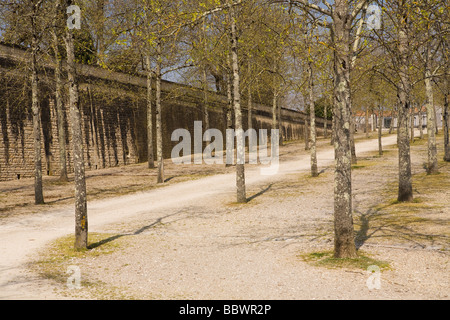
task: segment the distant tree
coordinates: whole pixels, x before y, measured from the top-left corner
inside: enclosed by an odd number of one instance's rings
[[[58,142],[59,149],[60,175],[60,181],[64,182],[68,181],[67,163],[66,154],[66,142],[65,125],[63,107],[64,102],[63,97],[62,67],[62,56],[60,50],[60,41],[61,31],[64,21],[63,17],[64,17],[61,5],[61,0],[56,0],[54,8],[54,24],[52,30],[52,41],[55,64],[55,100],[57,116]]]
[[[315,107],[315,113],[316,117],[317,117],[330,120],[332,119],[332,106],[327,98],[328,97],[321,97],[316,100]],[[326,112],[326,117],[325,115]]]
[[[32,103],[33,126],[34,146],[35,181],[35,204],[43,204],[44,202],[42,180],[42,171],[41,132],[41,111],[39,99],[37,57],[39,48],[39,44],[38,25],[37,27],[40,12],[43,0],[34,0],[30,3],[32,12],[30,16],[31,34],[31,75]]]

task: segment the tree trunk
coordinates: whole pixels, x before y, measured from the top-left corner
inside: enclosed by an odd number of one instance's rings
[[[271,129],[275,130],[276,128],[277,130],[277,94],[275,90],[273,91],[272,100],[272,125]]]
[[[229,129],[233,129],[233,91],[232,76],[231,71],[227,73],[227,115],[226,113],[227,126],[225,126]],[[231,63],[230,65],[230,70],[231,70]]]
[[[423,126],[423,122],[422,107],[420,104],[418,110],[419,129],[420,139],[423,139],[424,137]]]
[[[352,213],[352,188],[351,165],[352,156],[351,153],[351,112],[350,89],[350,40],[351,20],[349,16],[349,5],[347,1],[343,0],[335,0],[335,9],[332,14],[333,22],[332,36],[334,48],[334,88],[335,104],[334,108],[335,124],[334,131],[335,163],[334,206],[334,228],[335,232],[334,247],[334,256],[337,258],[349,258],[356,257],[356,248],[354,240],[354,233]]]
[[[435,105],[433,105],[434,116],[435,124],[435,134],[437,135],[439,133],[438,126],[437,114]]]
[[[41,113],[39,101],[38,82],[37,59],[38,44],[36,26],[36,18],[38,7],[37,3],[33,9],[33,14],[31,18],[32,28],[31,60],[31,71],[32,107],[32,114],[34,145],[34,184],[35,204],[44,204],[42,176],[41,133]]]
[[[332,108],[332,112],[331,129],[331,134],[330,145],[334,146],[334,140],[335,142],[334,138],[335,126],[335,122],[334,107]]]
[[[449,99],[450,93],[447,92],[444,96],[444,108],[443,121],[444,141],[444,161],[450,162],[450,147],[449,128],[450,124],[449,109]]]
[[[203,117],[204,127],[204,131],[207,131],[209,128],[209,121],[208,100],[208,91],[207,72],[206,67],[203,67],[202,73],[203,77]]]
[[[99,163],[100,159],[98,142],[97,130],[95,122],[95,113],[94,108],[93,99],[90,87],[87,88],[90,102],[90,110],[91,114],[90,121],[92,135],[91,136],[93,146],[94,150],[94,159],[95,169],[99,169]]]
[[[327,108],[327,104],[325,102],[324,109],[324,138],[326,139],[328,135],[328,129],[327,124],[328,126],[328,121],[327,112],[328,112]]]
[[[378,121],[379,119],[378,128],[378,141],[379,153],[380,157],[383,153],[382,144],[382,135],[383,117],[383,111],[381,105],[379,107],[379,114]]]
[[[240,101],[240,86],[239,69],[238,54],[237,50],[238,42],[236,26],[235,7],[230,7],[231,33],[231,49],[232,61],[233,83],[233,101],[235,117],[236,141],[237,156],[236,169],[237,203],[243,203],[247,202],[245,184],[245,146],[243,138],[242,115]]]
[[[248,64],[249,80],[247,89],[248,91],[248,130],[249,130],[253,128],[253,107],[252,96],[251,75],[251,63],[249,58],[248,60]],[[253,138],[252,134],[248,134],[249,144],[249,152],[252,152],[256,150],[251,148],[257,147],[254,140],[253,142]]]
[[[410,143],[408,131],[409,109],[409,103],[407,99],[407,93],[405,89],[400,88],[398,93],[399,97],[398,118],[398,134],[399,164],[399,178],[398,201],[412,201],[413,197],[412,191],[411,170]]]
[[[147,79],[147,100],[146,98],[147,106],[146,112],[147,116],[147,148],[148,158],[147,156],[148,164],[148,168],[151,169],[155,168],[154,160],[153,137],[153,121],[152,98],[152,71],[151,66],[150,55],[147,54],[146,57]]]
[[[233,89],[232,76],[231,55],[231,51],[227,56],[226,82],[227,94],[227,99],[226,122],[226,128],[230,130],[233,129]],[[226,167],[231,166],[234,160],[234,154],[227,152],[226,155]],[[227,135],[226,141],[227,145],[231,145],[233,141],[229,141],[230,137]],[[228,41],[231,45],[231,40],[228,34]]]
[[[369,134],[369,107],[366,107],[365,118],[365,128],[366,138],[369,138],[370,135]]]
[[[430,64],[431,64],[431,51],[428,44],[426,53],[425,78],[425,85],[427,101],[426,107],[427,111],[427,124],[428,146],[428,155],[427,174],[433,174],[438,172],[437,157],[436,134],[436,123],[435,114],[434,97],[432,85],[432,76]]]
[[[350,129],[351,127],[350,134],[350,139],[351,157],[351,163],[353,164],[357,164],[357,159],[356,152],[354,135],[355,133],[355,123],[353,115],[353,112],[350,106]]]
[[[58,143],[59,147],[60,178],[58,179],[62,182],[67,182],[68,180],[67,170],[66,147],[66,141],[65,128],[63,108],[62,89],[63,89],[61,77],[61,60],[59,51],[57,31],[56,25],[52,33],[53,39],[53,45],[55,57],[55,104],[57,116]],[[60,5],[58,0],[56,5],[56,9],[55,22],[57,19]]]
[[[410,136],[411,142],[414,142],[414,136],[415,138],[414,131],[414,108],[415,107],[411,106],[410,111]]]
[[[307,116],[305,116],[304,132],[305,148],[306,151],[310,150],[310,140],[309,138],[310,132],[308,120],[309,120]]]
[[[283,139],[284,139],[282,119],[281,112],[281,102],[280,104],[277,98],[277,128],[279,131],[279,145],[283,145]]]
[[[409,98],[410,94],[409,63],[408,55],[409,45],[407,27],[407,17],[406,8],[402,7],[404,12],[401,12],[401,25],[398,33],[399,39],[398,46],[398,50],[400,61],[400,81],[398,89],[398,96],[399,100],[398,111],[398,138],[399,170],[398,202],[413,201],[412,184],[411,164],[410,149],[410,143],[408,135],[408,119],[410,106],[410,102]]]
[[[309,89],[310,117],[310,148],[311,154],[310,156],[311,174],[312,177],[317,177],[318,175],[317,161],[316,146],[316,136],[315,113],[315,107],[314,84],[313,77],[312,62],[308,60],[308,70],[309,80],[308,78]]]
[[[389,134],[392,134],[394,128],[395,116],[395,110],[392,110],[392,114],[391,121],[389,129]]]
[[[162,118],[161,95],[161,86],[162,76],[161,72],[162,64],[161,40],[162,39],[158,38],[157,43],[157,54],[156,77],[156,125],[157,147],[158,170],[157,177],[157,183],[164,183],[165,179],[164,174],[163,143],[162,136]]]
[[[67,51],[67,64],[69,88],[69,103],[71,124],[74,168],[75,182],[75,249],[79,250],[87,248],[88,230],[87,209],[86,188],[83,145],[83,140],[81,126],[81,115],[79,103],[79,93],[75,67],[75,55],[74,50],[73,35],[71,30],[67,29],[66,39],[65,39]]]

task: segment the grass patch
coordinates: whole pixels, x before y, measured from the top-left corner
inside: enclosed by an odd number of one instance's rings
[[[103,255],[113,253],[118,250],[121,246],[120,242],[111,240],[115,240],[119,237],[118,235],[97,233],[89,233],[88,240],[88,249],[84,250],[74,250],[74,235],[62,237],[52,242],[41,252],[38,260],[32,263],[29,268],[41,277],[45,279],[53,280],[59,288],[64,291],[69,289],[65,286],[70,275],[68,271],[69,266],[73,265],[77,266],[77,261],[86,258],[94,258]],[[95,291],[95,296],[101,296],[101,292],[105,292],[107,297],[122,297],[118,290],[115,294],[112,288],[105,289],[103,282],[93,281],[88,279],[80,265],[81,271],[81,290],[70,290],[72,294],[85,293],[86,290]],[[69,294],[67,290],[65,294]]]
[[[379,267],[381,271],[386,270],[391,268],[388,262],[375,259],[360,251],[358,252],[358,256],[355,258],[335,258],[332,251],[323,251],[321,252],[315,252],[302,254],[298,256],[302,260],[311,264],[315,266],[324,267],[334,269],[338,268],[355,269],[359,269],[366,270],[370,266],[375,265]]]

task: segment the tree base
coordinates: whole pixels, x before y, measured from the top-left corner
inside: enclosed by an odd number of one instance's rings
[[[356,247],[353,242],[352,244],[342,245],[344,244],[336,245],[335,244],[334,254],[334,258],[342,259],[349,258],[357,258],[357,256]]]

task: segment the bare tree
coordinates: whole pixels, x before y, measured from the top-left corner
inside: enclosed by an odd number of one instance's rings
[[[43,0],[41,0],[31,2],[32,10],[32,14],[30,15],[31,29],[31,62],[30,66],[31,70],[31,79],[32,101],[33,128],[34,146],[34,163],[35,167],[34,172],[34,176],[35,204],[43,204],[44,202],[42,180],[42,162],[41,139],[41,112],[39,98],[37,60],[38,48],[37,20]]]
[[[164,164],[163,149],[162,126],[163,126],[162,121],[161,93],[162,71],[161,73],[162,65],[162,40],[159,34],[156,41],[156,70],[155,74],[156,80],[156,132],[157,152],[158,166],[157,179],[157,183],[164,183],[165,180],[164,175]]]
[[[379,155],[383,155],[382,140],[382,135],[383,117],[383,109],[381,103],[379,103],[379,107],[378,126],[378,141],[379,151]]]
[[[72,137],[73,157],[75,181],[75,249],[80,250],[87,249],[88,233],[87,205],[85,171],[83,145],[83,139],[81,125],[81,112],[79,102],[79,91],[76,71],[73,32],[69,27],[66,31],[65,41],[67,54],[67,67],[69,90],[69,103]],[[72,0],[66,0],[67,7],[72,5]]]
[[[63,182],[68,181],[67,163],[66,154],[66,142],[65,125],[63,107],[64,102],[62,94],[63,86],[61,75],[62,67],[61,58],[59,50],[59,29],[61,26],[61,15],[62,13],[60,0],[55,0],[55,7],[54,24],[52,32],[53,48],[55,58],[55,99],[57,118],[58,141],[59,149],[60,175],[59,180]]]
[[[231,53],[231,58],[233,82],[233,106],[235,117],[235,124],[237,147],[236,145],[237,152],[236,175],[237,197],[237,203],[244,203],[248,200],[246,199],[245,180],[245,144],[243,138],[242,113],[240,102],[240,81],[238,55],[238,42],[237,27],[236,23],[237,15],[235,6],[230,6],[230,25]]]
[[[153,75],[151,65],[150,55],[148,53],[146,56],[146,61],[147,83],[147,97],[146,101],[147,105],[146,111],[147,115],[147,148],[148,168],[155,168],[154,160],[153,137],[153,119],[152,96],[152,81]]]
[[[351,44],[352,42],[351,31],[357,16],[365,6],[367,1],[359,1],[351,8],[349,1],[343,0],[335,0],[333,6],[325,1],[325,6],[316,5],[313,1],[298,0],[288,2],[299,6],[305,10],[329,16],[332,19],[330,23],[324,21],[322,25],[329,27],[331,32],[331,44],[334,56],[334,86],[333,135],[335,150],[335,175],[334,198],[334,228],[335,232],[334,255],[340,258],[356,256],[356,248],[354,240],[354,233],[352,213],[352,190],[351,167],[352,158],[351,145],[351,131],[352,127],[351,114],[350,73],[353,52]]]
[[[410,94],[411,88],[409,70],[409,59],[411,55],[409,48],[408,28],[409,28],[408,14],[405,0],[396,1],[397,15],[399,21],[398,28],[398,56],[400,83],[398,86],[398,138],[399,160],[399,178],[398,201],[412,201],[413,197],[412,188],[411,160],[410,153],[410,145],[408,131],[408,119],[410,106]]]
[[[436,132],[437,129],[435,116],[436,117],[434,101],[434,95],[432,82],[433,80],[433,73],[431,67],[432,60],[434,55],[432,49],[433,46],[432,39],[431,27],[429,27],[427,32],[429,39],[426,43],[426,47],[424,55],[425,61],[425,85],[427,101],[426,105],[427,115],[427,124],[428,146],[428,156],[427,173],[430,174],[437,173],[438,171],[437,159]]]

